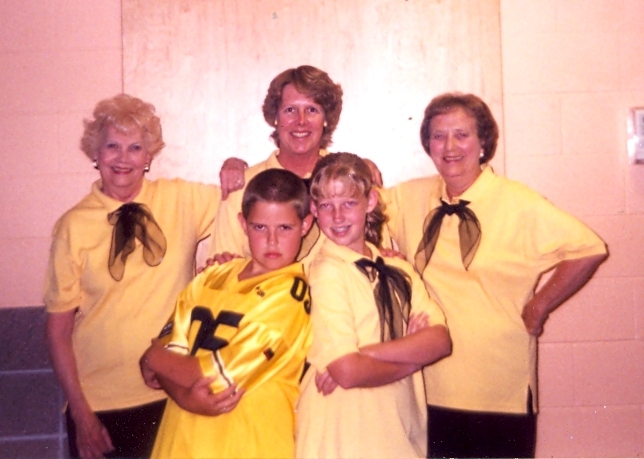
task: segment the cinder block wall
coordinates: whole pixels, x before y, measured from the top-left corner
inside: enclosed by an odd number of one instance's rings
[[[629,107],[644,106],[644,61],[640,58],[644,37],[644,0],[501,0],[503,81],[506,153],[506,175],[529,185],[588,224],[609,244],[610,257],[599,269],[595,277],[581,292],[552,314],[539,341],[539,418],[537,455],[544,457],[640,457],[644,454],[644,310],[644,197],[644,165],[628,165],[626,146],[626,121]]]

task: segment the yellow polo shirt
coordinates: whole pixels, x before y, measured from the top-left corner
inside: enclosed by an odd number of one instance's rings
[[[353,264],[363,255],[327,240],[311,265],[309,278],[313,303],[311,315],[313,342],[308,358],[313,366],[306,374],[302,383],[302,391],[297,409],[296,458],[366,458],[425,457],[427,444],[426,429],[426,410],[422,376],[418,371],[398,381],[378,387],[344,389],[338,386],[331,394],[324,396],[317,391],[314,380],[315,370],[324,371],[329,363],[347,354],[359,351],[360,347],[380,342],[380,320],[373,292],[375,284]],[[411,313],[425,311],[429,316],[431,325],[445,324],[445,319],[438,305],[428,297],[423,282],[410,264],[401,259],[383,257],[386,263],[400,269],[410,276],[412,290]],[[368,243],[374,259],[381,255],[376,247]]]
[[[147,388],[141,377],[138,360],[169,318],[178,294],[193,277],[195,248],[199,240],[207,236],[220,200],[220,187],[177,180],[144,181],[141,191],[132,202],[147,204],[167,240],[167,249],[163,261],[156,267],[149,267],[143,259],[140,241],[136,240],[136,248],[127,260],[122,281],[116,281],[109,275],[108,262],[113,226],[108,223],[107,215],[124,204],[103,194],[100,180],[94,183],[89,194],[59,219],[54,228],[49,263],[45,279],[44,302],[49,313],[56,313],[78,308],[73,331],[73,345],[82,389],[92,409],[98,411],[121,409],[141,405],[165,398],[165,393]]]
[[[251,257],[248,241],[239,222],[237,215],[241,212],[243,193],[248,182],[259,173],[268,169],[284,169],[278,160],[279,150],[275,150],[267,159],[245,170],[245,184],[243,189],[231,193],[226,200],[221,201],[212,231],[212,236],[208,253],[208,258],[219,253],[228,252],[240,255],[246,258]],[[319,230],[316,224],[303,240],[302,249],[298,255],[297,260],[303,263],[306,272],[310,263],[326,238]],[[322,148],[319,152],[320,156],[325,156],[329,153]]]
[[[537,410],[536,350],[538,341],[525,330],[521,315],[524,305],[531,299],[540,276],[562,261],[606,253],[606,247],[601,239],[579,220],[555,206],[536,192],[521,184],[496,175],[490,167],[483,167],[482,173],[465,193],[451,202],[456,203],[459,198],[470,202],[469,207],[480,221],[482,237],[478,250],[468,270],[463,267],[460,253],[457,215],[445,216],[434,253],[422,276],[431,297],[438,302],[445,314],[453,344],[452,355],[424,369],[428,404],[457,409],[493,412],[526,413],[528,388],[533,392],[533,410]],[[389,230],[403,253],[412,263],[422,237],[424,219],[431,210],[439,206],[441,197],[448,202],[443,180],[437,176],[402,183],[388,191]]]

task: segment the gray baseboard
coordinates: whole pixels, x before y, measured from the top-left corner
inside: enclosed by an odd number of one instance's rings
[[[45,315],[44,307],[23,307],[19,308],[0,308],[0,390],[0,457],[9,459],[14,458],[67,458],[67,442],[64,421],[61,410],[63,405],[63,397],[50,364],[47,353],[44,332]]]

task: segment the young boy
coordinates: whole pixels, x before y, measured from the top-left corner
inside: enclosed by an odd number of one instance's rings
[[[179,296],[173,317],[160,334],[166,346],[154,342],[141,359],[142,372],[148,385],[165,388],[170,394],[152,454],[152,458],[191,457],[294,457],[294,407],[299,391],[298,385],[310,341],[310,299],[302,265],[294,262],[302,240],[312,224],[307,190],[301,179],[287,170],[271,169],[259,174],[249,182],[244,194],[239,220],[249,240],[252,259],[240,259],[207,268],[193,280]],[[204,416],[183,409],[173,398],[183,402],[182,395],[204,377],[211,376],[210,391],[214,393],[231,394],[238,388],[237,395],[228,397],[218,416]]]

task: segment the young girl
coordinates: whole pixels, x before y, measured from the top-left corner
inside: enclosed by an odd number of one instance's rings
[[[372,187],[370,170],[358,156],[346,153],[336,153],[322,158],[314,168],[311,186],[311,208],[321,230],[328,238],[310,268],[309,279],[313,304],[311,314],[314,341],[308,357],[312,365],[305,375],[297,408],[296,457],[390,458],[426,457],[426,407],[421,368],[449,354],[451,343],[442,312],[428,296],[422,281],[410,264],[400,259],[383,257],[376,247],[380,242],[380,230],[385,218],[376,191]],[[340,385],[328,394],[329,383]]]

